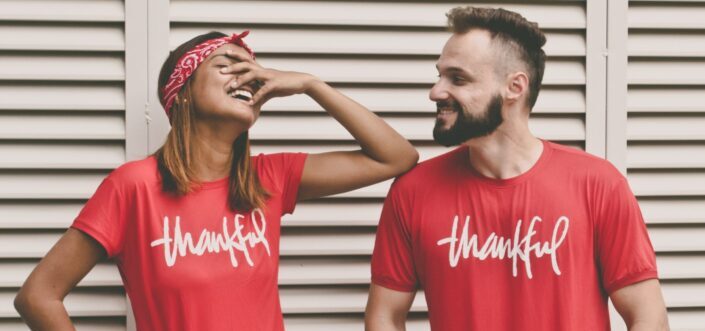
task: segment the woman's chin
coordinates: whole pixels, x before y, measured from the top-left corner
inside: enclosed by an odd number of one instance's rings
[[[238,105],[238,107],[232,107],[228,109],[224,109],[221,111],[217,112],[217,116],[225,121],[229,121],[238,122],[244,125],[251,126],[255,121],[257,117],[254,111],[251,107],[243,107],[242,105]]]

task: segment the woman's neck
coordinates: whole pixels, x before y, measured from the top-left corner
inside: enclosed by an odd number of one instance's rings
[[[224,130],[197,124],[191,140],[191,163],[193,171],[199,181],[212,181],[224,178],[229,176],[233,158],[232,151],[232,145],[239,135],[231,130]]]

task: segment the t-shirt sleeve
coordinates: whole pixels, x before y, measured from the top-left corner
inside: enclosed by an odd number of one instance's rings
[[[404,211],[404,205],[398,194],[398,187],[393,185],[384,203],[376,236],[371,265],[371,278],[373,283],[393,290],[405,292],[414,292],[418,286],[412,249],[412,242]]]
[[[308,154],[304,153],[275,153],[277,154],[259,155],[261,159],[261,167],[257,171],[263,171],[274,183],[279,189],[281,193],[282,207],[282,214],[290,214],[294,211],[298,197],[298,192],[302,177],[305,162]]]
[[[87,202],[74,221],[71,227],[85,233],[94,239],[103,246],[106,251],[107,255],[111,258],[117,255],[122,251],[127,213],[125,209],[126,203],[124,194],[114,178],[108,175],[99,186],[93,195]]]
[[[622,177],[618,183],[601,200],[597,207],[596,232],[597,253],[601,271],[601,275],[604,288],[609,294],[623,287],[648,279],[657,278],[657,271],[654,251],[636,198],[630,189],[626,179]]]

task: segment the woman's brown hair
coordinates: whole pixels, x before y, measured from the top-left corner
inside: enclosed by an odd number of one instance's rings
[[[189,79],[178,94],[170,112],[171,116],[170,121],[172,127],[163,146],[154,153],[158,163],[158,170],[161,176],[163,191],[182,196],[187,194],[197,187],[198,181],[194,173],[193,158],[193,153],[191,145],[194,129],[195,110],[193,104]],[[251,164],[250,153],[250,145],[247,130],[233,142],[229,182],[228,205],[231,210],[250,210],[254,208],[263,208],[265,200],[270,196],[261,184],[256,173]],[[219,32],[210,32],[198,36],[184,43],[171,52],[162,66],[159,77],[158,86],[159,98],[163,99],[162,89],[166,84],[177,62],[182,55],[205,41],[227,36]]]

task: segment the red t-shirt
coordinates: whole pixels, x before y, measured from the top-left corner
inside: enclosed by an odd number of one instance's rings
[[[227,207],[228,179],[203,183],[199,189],[183,197],[162,193],[156,159],[152,157],[126,164],[113,171],[102,183],[71,226],[96,239],[116,261],[133,308],[138,330],[284,330],[278,292],[278,270],[281,215],[294,211],[306,154],[284,153],[252,157],[252,165],[259,177],[261,183],[271,196],[264,210],[256,209],[250,212],[233,212]]]
[[[374,283],[393,290],[409,292],[424,289],[432,330],[488,330],[499,331],[536,330],[610,330],[607,301],[609,293],[632,283],[657,277],[654,252],[636,200],[623,176],[608,162],[575,149],[544,141],[544,148],[539,160],[530,170],[514,178],[499,180],[483,177],[470,166],[467,147],[462,147],[423,163],[396,180],[384,204],[372,260],[372,279]]]

